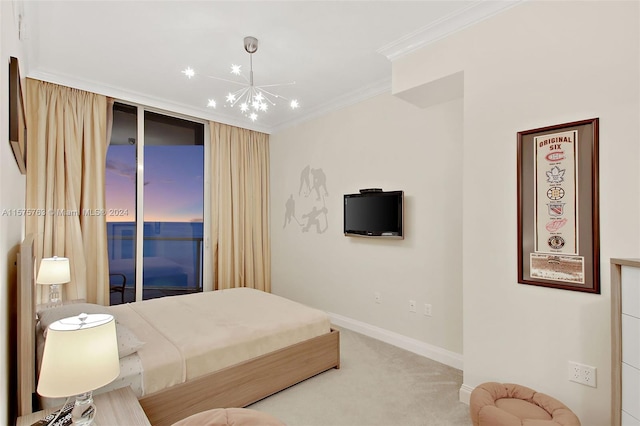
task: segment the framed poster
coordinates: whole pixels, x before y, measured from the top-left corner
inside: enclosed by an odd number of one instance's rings
[[[26,116],[19,69],[18,59],[11,56],[9,66],[9,141],[11,146],[19,169],[22,174],[26,174],[26,121],[25,116]]]
[[[518,132],[517,168],[518,178],[518,283],[594,293],[600,294],[599,243],[598,156],[598,118],[585,120]]]

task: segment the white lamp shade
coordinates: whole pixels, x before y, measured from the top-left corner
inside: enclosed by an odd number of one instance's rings
[[[51,258],[44,258],[42,259],[36,281],[39,284],[61,284],[70,282],[70,266],[68,258],[60,257],[55,257]]]
[[[51,324],[47,331],[40,374],[37,391],[40,395],[53,398],[70,396],[92,391],[111,382],[118,376],[120,371],[115,323],[113,316],[105,314],[95,314],[91,315],[81,314],[80,316],[62,319]]]

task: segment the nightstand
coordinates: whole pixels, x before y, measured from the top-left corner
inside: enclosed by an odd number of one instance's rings
[[[135,395],[129,386],[94,396],[94,403],[96,406],[96,416],[94,421],[96,426],[113,426],[117,425],[138,426],[151,426]],[[17,418],[16,426],[30,426],[56,409],[47,409]]]

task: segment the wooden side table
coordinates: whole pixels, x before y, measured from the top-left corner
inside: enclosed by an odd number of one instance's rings
[[[94,403],[96,406],[96,416],[94,421],[97,426],[117,425],[138,426],[151,426],[135,395],[130,387],[121,388],[94,396]],[[37,421],[56,410],[57,409],[48,409],[22,416],[17,419],[16,426],[30,426]]]

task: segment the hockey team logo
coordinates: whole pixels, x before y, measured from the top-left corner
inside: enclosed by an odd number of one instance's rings
[[[565,159],[564,152],[562,151],[554,151],[546,155],[546,160],[550,162],[557,162],[561,161]]]
[[[555,250],[559,250],[563,248],[565,244],[565,240],[560,236],[556,235],[555,236],[551,236],[548,240],[548,244],[550,248]]]
[[[565,203],[549,203],[548,206],[548,211],[550,216],[562,216],[564,212],[563,205],[564,207]]]
[[[554,166],[551,170],[546,172],[547,180],[548,183],[555,184],[559,184],[563,182],[564,180],[564,175],[566,171],[566,169],[561,169],[557,166]]]
[[[548,189],[547,194],[547,196],[549,199],[554,201],[562,199],[564,197],[565,193],[564,188],[560,187],[555,186],[557,187],[552,187]]]
[[[556,232],[566,224],[568,220],[565,218],[561,219],[555,219],[549,222],[545,225],[545,227],[549,232],[554,233]]]

